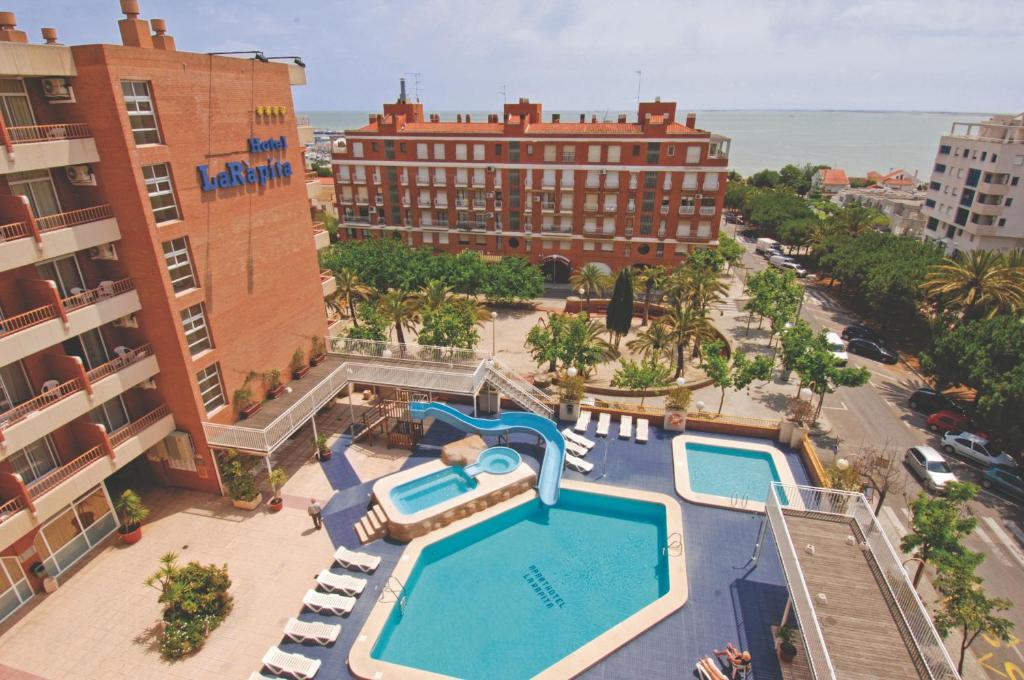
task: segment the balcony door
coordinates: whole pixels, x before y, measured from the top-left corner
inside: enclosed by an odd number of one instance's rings
[[[21,403],[30,399],[34,396],[21,361],[16,362],[0,367],[0,415]]]
[[[37,264],[36,268],[41,278],[54,281],[62,298],[70,296],[87,288],[75,255],[64,257]]]
[[[123,427],[129,423],[129,419],[121,396],[119,395],[101,404],[89,412],[88,417],[93,422],[104,426],[108,434],[109,434]]]
[[[0,82],[0,112],[2,112],[4,122],[7,127],[14,127],[35,125],[35,120],[29,99],[25,90],[24,82],[20,79],[2,78]]]
[[[92,329],[64,342],[63,347],[66,354],[79,357],[87,370],[94,369],[110,360],[104,340],[98,329]]]
[[[19,474],[25,484],[29,484],[45,475],[58,467],[59,463],[49,434],[11,455],[8,459],[15,472]]]
[[[33,215],[37,218],[43,217],[61,212],[61,207],[49,169],[22,173],[13,173],[7,176],[11,192],[16,195],[27,197]]]

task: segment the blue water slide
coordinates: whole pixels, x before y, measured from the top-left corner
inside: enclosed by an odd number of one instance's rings
[[[539,436],[545,440],[545,451],[538,483],[539,499],[546,505],[554,505],[558,502],[560,484],[565,455],[565,440],[556,423],[548,418],[528,412],[507,412],[500,414],[498,418],[478,418],[467,415],[446,404],[438,402],[411,402],[409,406],[411,419],[417,420],[432,417],[466,432],[481,434],[501,435],[511,432],[526,432]]]

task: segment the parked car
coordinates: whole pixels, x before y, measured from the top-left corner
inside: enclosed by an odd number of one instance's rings
[[[850,340],[854,338],[864,338],[880,345],[887,345],[884,339],[878,334],[870,328],[866,326],[858,324],[846,326],[841,333],[841,337],[845,340]]]
[[[847,351],[852,353],[889,364],[896,364],[898,361],[898,355],[887,347],[862,337],[853,337],[847,344]]]
[[[807,276],[808,274],[807,270],[795,262],[789,261],[782,264],[781,269],[788,269],[793,271],[799,279]]]
[[[848,361],[848,355],[844,344],[839,335],[831,331],[829,331],[826,336],[827,342],[832,353],[839,361],[841,365],[846,365]]]
[[[962,413],[954,411],[939,411],[928,416],[927,426],[930,431],[942,434],[951,431],[966,431],[976,435],[987,439],[989,435],[985,432],[977,429],[969,417]]]
[[[779,254],[773,255],[769,258],[769,264],[774,267],[781,269],[785,268],[789,264],[795,262],[789,256]]]
[[[948,432],[942,438],[943,448],[948,454],[957,455],[986,467],[995,466],[1001,466],[1011,468],[1017,468],[1017,463],[1013,458],[1004,452],[998,452],[991,449],[988,441],[984,438],[969,432]]]
[[[986,489],[994,489],[1020,502],[1024,502],[1024,479],[1020,474],[1002,467],[994,467],[985,471],[984,476],[981,480],[981,486]]]
[[[914,409],[929,414],[939,411],[953,411],[959,413],[964,413],[963,408],[957,403],[948,397],[933,389],[929,388],[919,388],[909,397],[909,404]]]
[[[931,492],[941,493],[948,482],[957,481],[956,477],[940,453],[930,446],[922,445],[909,448],[905,455],[905,462],[913,474],[919,478]]]

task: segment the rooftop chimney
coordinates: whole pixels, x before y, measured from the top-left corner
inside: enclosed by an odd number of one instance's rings
[[[23,43],[28,43],[27,34],[23,31],[16,30],[16,15],[12,12],[0,12],[0,41],[6,42]]]
[[[400,95],[397,103],[407,103],[406,82],[404,78],[400,78]]]
[[[592,123],[597,123],[598,121],[596,114],[592,114],[591,124]]]
[[[554,123],[559,123],[560,121],[560,114],[558,113],[553,113],[551,116],[551,122]]]
[[[586,121],[586,117],[585,113],[581,113],[579,117],[579,123],[585,123]]]
[[[468,112],[465,117],[466,124],[471,122],[471,116]]]
[[[617,122],[620,124],[626,124],[627,122],[627,115],[625,114],[619,114],[618,117]]]
[[[458,123],[462,123],[462,114],[457,114],[456,122]]]
[[[138,0],[121,0],[121,8],[126,18],[118,21],[118,25],[122,40],[124,46],[147,48],[153,48],[153,42],[149,32],[149,23],[138,18],[140,13]]]
[[[152,19],[150,23],[155,35],[152,38],[153,44],[156,49],[171,51],[175,51],[175,42],[172,36],[166,35],[166,21],[162,19]]]
[[[57,31],[55,28],[47,28],[43,27],[41,31],[42,36],[46,44],[51,45],[58,45],[57,38],[58,40]]]
[[[656,96],[658,97],[655,97],[655,103],[660,103],[661,101],[661,100],[660,96]]]
[[[696,125],[696,116],[695,112],[688,112],[686,116],[685,123],[686,127],[690,128],[695,129]]]

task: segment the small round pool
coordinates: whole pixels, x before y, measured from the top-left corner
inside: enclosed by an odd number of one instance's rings
[[[515,470],[521,463],[521,455],[516,451],[508,447],[501,446],[497,446],[486,449],[482,452],[474,465],[478,470],[492,474],[504,474]]]

